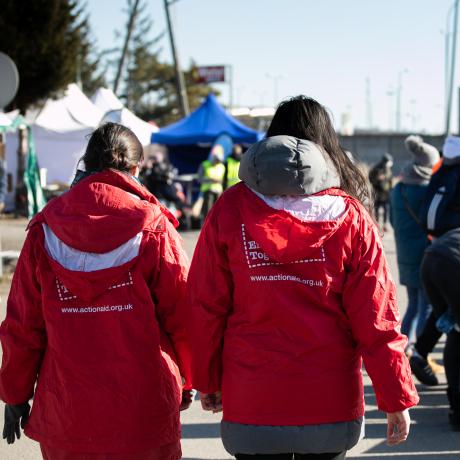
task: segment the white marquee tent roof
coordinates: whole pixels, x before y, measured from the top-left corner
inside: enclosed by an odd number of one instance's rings
[[[56,100],[48,100],[36,119],[34,124],[48,130],[61,133],[65,133],[89,128],[94,129],[99,125],[105,113],[101,110],[90,101],[76,84],[70,84],[67,89],[63,98]]]
[[[151,141],[151,134],[160,130],[155,126],[150,124],[141,119],[128,109],[124,107],[122,103],[113,92],[113,91],[107,88],[99,88],[90,100],[102,111],[104,112],[104,121],[109,121],[121,124],[131,129],[139,139],[142,145],[150,145]]]
[[[143,121],[126,108],[110,89],[100,88],[93,97],[94,103],[86,96],[76,84],[70,84],[61,99],[49,99],[37,115],[34,111],[28,112],[25,117],[32,128],[40,168],[46,168],[48,183],[58,182],[70,183],[75,173],[77,163],[85,151],[89,135],[104,121],[111,121],[123,124],[133,130],[143,145],[150,145],[151,136],[152,132],[157,132],[158,128]],[[17,134],[8,132],[6,141],[7,172],[12,174],[14,187],[16,181],[17,147]],[[10,124],[14,116],[7,114],[0,113],[0,125]],[[9,199],[14,204],[14,192]]]

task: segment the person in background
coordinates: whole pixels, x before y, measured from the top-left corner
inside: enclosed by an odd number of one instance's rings
[[[393,158],[389,153],[385,153],[382,158],[369,172],[369,180],[373,188],[374,208],[374,216],[378,224],[382,218],[382,224],[381,228],[383,232],[387,231],[387,226],[390,194],[392,187],[393,177],[392,172]]]
[[[166,205],[173,203],[176,208],[182,211],[189,205],[181,187],[175,180],[177,175],[177,171],[173,167],[166,155],[161,153],[152,157],[142,172],[141,179],[151,193],[161,202]]]
[[[198,180],[200,183],[200,192],[202,195],[203,202],[201,210],[201,216],[203,222],[209,211],[223,191],[223,183],[225,171],[225,166],[223,162],[224,158],[224,153],[222,147],[216,143],[211,151],[208,159],[202,162],[198,170]]]
[[[422,280],[437,319],[436,325],[440,331],[446,333],[447,337],[444,352],[444,364],[447,382],[447,396],[449,404],[449,421],[454,431],[460,431],[460,302],[460,285],[458,281],[460,277],[460,227],[448,231],[438,238],[426,249],[421,268]]]
[[[83,159],[85,171],[79,171],[71,189],[53,200],[29,223],[27,236],[14,275],[7,305],[7,315],[0,328],[3,357],[0,373],[0,398],[6,403],[3,436],[10,444],[20,437],[20,425],[29,437],[39,442],[44,460],[133,460],[178,460],[181,456],[179,410],[189,407],[192,399],[188,342],[186,332],[184,296],[187,273],[187,260],[175,228],[176,220],[138,181],[139,165],[143,157],[142,146],[132,131],[121,125],[107,122],[91,135]],[[31,414],[29,401],[34,398]]]
[[[369,202],[367,180],[342,149],[326,109],[313,99],[300,95],[279,104],[267,133],[267,138],[255,144],[243,155],[239,171],[240,183],[226,191],[210,212],[201,233],[194,255],[187,284],[193,381],[205,410],[223,411],[221,433],[225,448],[239,460],[272,458],[279,460],[340,460],[362,437],[364,409],[362,359],[372,381],[379,409],[387,413],[387,441],[391,446],[405,441],[409,432],[410,421],[408,409],[419,402],[405,354],[407,338],[401,334],[395,291],[377,227],[362,203]]]
[[[460,271],[460,137],[448,136],[442,149],[443,155],[442,166],[432,175],[422,207],[421,216],[427,230],[433,237],[433,243],[426,249],[421,269],[422,280],[429,299],[433,307],[433,311],[428,322],[436,324],[438,331],[434,332],[426,326],[423,334],[418,339],[414,347],[414,353],[411,359],[411,365],[417,377],[416,371],[421,371],[426,360],[426,356],[434,347],[442,333],[447,333],[447,338],[444,353],[444,365],[448,384],[447,393],[450,407],[449,420],[454,430],[460,431],[460,316],[458,280]]]
[[[232,152],[225,162],[225,171],[223,185],[225,190],[239,182],[240,180],[238,176],[239,168],[243,151],[241,145],[237,144],[233,144]]]
[[[397,258],[400,282],[407,289],[408,303],[407,309],[402,321],[401,332],[411,340],[415,324],[415,335],[419,336],[423,331],[430,309],[420,278],[420,266],[424,252],[429,243],[428,237],[420,218],[420,210],[431,175],[433,166],[438,162],[440,157],[437,149],[433,146],[424,142],[420,136],[413,135],[406,138],[405,143],[406,148],[412,156],[412,160],[407,163],[402,170],[401,179],[392,190],[390,197],[391,206],[390,211],[391,222],[393,226],[397,252]]]

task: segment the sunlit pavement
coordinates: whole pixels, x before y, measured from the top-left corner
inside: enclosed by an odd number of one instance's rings
[[[445,375],[438,375],[442,385],[432,388],[417,384],[421,400],[420,405],[410,412],[413,422],[409,439],[405,444],[390,448],[385,444],[386,426],[385,415],[376,408],[372,387],[369,378],[365,376],[365,393],[367,406],[366,419],[366,437],[354,449],[349,452],[347,458],[375,459],[391,457],[395,460],[409,460],[413,458],[424,460],[432,459],[447,460],[460,460],[460,433],[455,433],[450,430],[447,420],[447,400],[445,394]],[[220,415],[202,412],[199,402],[195,401],[191,408],[182,414],[183,430],[183,460],[224,460],[234,458],[225,452],[220,439]],[[8,446],[5,442],[0,443],[0,460],[41,460],[40,451],[36,443],[24,437],[12,446]],[[25,221],[0,221],[0,236],[3,249],[20,249],[24,236]],[[390,230],[383,238],[386,251],[394,279],[398,280],[393,236]],[[190,258],[197,238],[198,232],[188,232],[183,234],[185,246]],[[5,313],[5,306],[8,284],[4,283],[0,288],[0,298],[1,318]],[[398,300],[401,312],[405,311],[407,299],[405,289],[398,285]],[[434,357],[438,362],[442,361],[442,343],[436,350]]]

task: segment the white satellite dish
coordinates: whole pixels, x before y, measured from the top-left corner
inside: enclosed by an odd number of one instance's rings
[[[0,109],[1,109],[8,105],[14,98],[17,92],[19,84],[19,76],[17,68],[13,60],[7,55],[1,52],[0,53],[0,79],[1,83],[0,88]]]

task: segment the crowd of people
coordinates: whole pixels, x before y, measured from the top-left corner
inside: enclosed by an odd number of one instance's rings
[[[264,139],[251,146],[244,154],[237,144],[227,159],[217,144],[198,170],[203,226],[190,268],[177,231],[178,220],[158,199],[188,208],[192,206],[175,182],[175,172],[164,156],[150,159],[142,175],[147,188],[139,180],[143,149],[133,132],[119,124],[107,123],[93,132],[83,158],[84,170],[78,172],[70,190],[52,201],[30,223],[12,283],[6,318],[0,328],[3,358],[0,374],[0,397],[6,404],[3,437],[12,444],[22,431],[40,444],[44,460],[176,460],[181,457],[179,412],[190,406],[196,388],[204,410],[223,413],[221,430],[224,446],[236,459],[339,460],[364,436],[364,394],[362,362],[371,378],[379,409],[387,415],[387,444],[396,445],[407,440],[410,428],[409,409],[419,402],[410,369],[419,378],[431,370],[427,355],[444,331],[447,335],[444,360],[448,384],[451,427],[460,430],[460,312],[455,278],[460,269],[460,138],[447,138],[440,169],[433,175],[440,154],[416,135],[405,140],[411,157],[397,184],[391,173],[393,159],[387,153],[367,179],[348,152],[342,149],[326,108],[311,98],[299,96],[280,103]],[[389,271],[380,234],[390,220],[394,226],[402,285],[407,287],[409,305],[401,328],[395,286]],[[368,181],[375,189],[375,208]]]
[[[387,215],[394,229],[400,284],[407,288],[408,305],[400,329],[411,340],[406,349],[413,373],[421,383],[432,386],[439,385],[437,375],[443,368],[429,356],[443,334],[447,336],[443,358],[447,382],[447,395],[449,403],[449,420],[454,430],[460,431],[460,312],[455,277],[460,269],[460,138],[452,136],[446,138],[442,151],[427,143],[420,136],[410,135],[404,142],[410,157],[398,177],[394,178],[391,170],[392,156],[386,153],[379,163],[370,169],[369,178],[375,197],[374,217],[378,223],[382,217],[381,231],[387,231]]]

